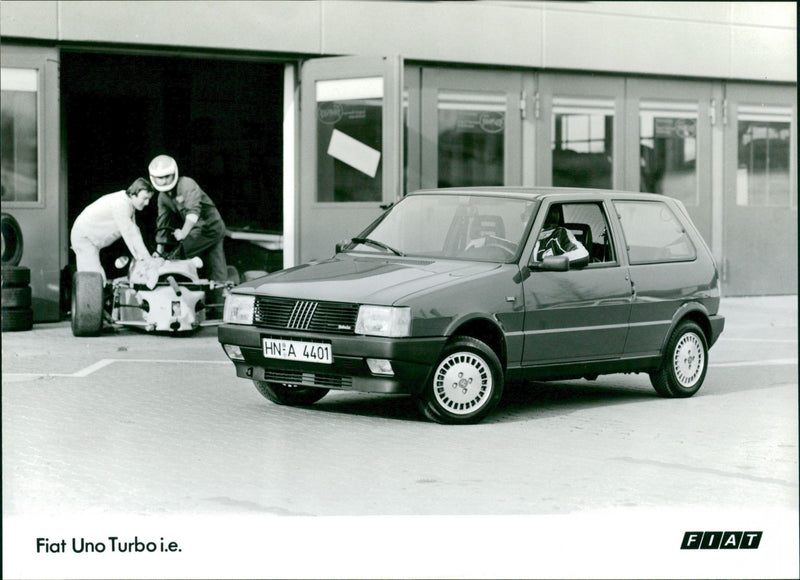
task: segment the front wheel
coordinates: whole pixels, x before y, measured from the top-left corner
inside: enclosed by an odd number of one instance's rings
[[[692,396],[699,390],[704,380],[708,366],[708,351],[704,333],[696,323],[687,321],[678,325],[669,339],[661,367],[650,375],[651,384],[660,396],[672,398],[683,398]]]
[[[274,403],[289,406],[304,406],[313,404],[323,398],[329,391],[329,389],[312,387],[306,387],[290,384],[259,381],[253,380],[254,384],[259,393]]]
[[[504,378],[501,363],[493,350],[481,341],[470,337],[459,337],[446,346],[434,367],[421,394],[417,398],[417,404],[421,412],[430,420],[445,424],[471,424],[479,422],[487,416],[499,402],[503,392]]]

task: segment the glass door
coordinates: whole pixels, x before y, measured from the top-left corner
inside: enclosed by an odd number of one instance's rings
[[[682,202],[709,246],[712,242],[712,112],[713,87],[711,83],[697,83],[628,79],[627,104],[626,164],[625,189],[662,194],[678,199]]]
[[[622,129],[623,121],[624,79],[542,74],[539,79],[536,113],[536,136],[538,147],[536,181],[538,185],[608,189],[622,187],[624,170]]]
[[[425,188],[509,185],[521,185],[521,74],[508,72],[423,69],[421,96],[421,186]]]
[[[725,126],[724,237],[723,292],[727,295],[797,294],[797,157],[797,96],[795,87],[770,87],[728,84],[726,88],[727,122]]]
[[[61,287],[61,272],[68,262],[68,231],[66,225],[66,206],[60,194],[60,128],[58,51],[50,48],[6,45],[2,49],[0,80],[2,91],[2,134],[0,141],[2,164],[2,211],[11,214],[18,222],[22,231],[23,251],[20,265],[30,269],[31,305],[35,322],[52,322],[60,319],[62,302]]]
[[[402,197],[403,145],[402,112],[402,58],[343,57],[310,60],[303,64],[301,87],[301,127],[299,255],[301,262],[332,256],[336,242],[356,235],[381,213],[382,208]]]

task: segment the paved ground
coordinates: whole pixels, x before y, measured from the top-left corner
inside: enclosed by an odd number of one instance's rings
[[[394,535],[399,529],[426,540],[421,552],[446,550],[441,569],[428,563],[424,575],[514,576],[519,568],[497,567],[497,559],[480,575],[481,554],[516,548],[524,554],[531,548],[523,538],[544,543],[564,521],[581,522],[582,532],[603,536],[604,525],[631,520],[636,526],[665,513],[668,525],[657,525],[668,545],[685,531],[723,526],[718,514],[745,514],[724,525],[782,529],[787,518],[797,524],[798,464],[797,297],[724,299],[727,329],[710,354],[711,368],[702,390],[689,401],[656,398],[645,375],[612,375],[593,382],[534,383],[511,392],[490,419],[477,426],[446,427],[424,421],[407,398],[333,392],[310,409],[288,408],[266,402],[249,382],[236,378],[210,327],[190,338],[156,336],[127,330],[87,339],[72,338],[68,323],[37,325],[33,331],[3,334],[3,515],[20,533],[13,536],[30,553],[37,537],[75,537],[75,518],[146,519],[127,530],[148,529],[157,539],[165,534],[163,522],[180,521],[179,536],[183,543],[219,542],[207,522],[238,522],[267,517],[271,528],[282,532],[271,540],[297,565],[299,545],[321,554],[332,546],[346,550],[369,547],[374,551],[405,542]],[[553,570],[522,561],[523,576],[594,576],[556,548],[561,566]],[[67,561],[35,554],[19,577],[48,577],[48,567]],[[248,576],[254,568],[237,566],[217,570],[196,553],[191,565],[227,576]],[[509,537],[502,518],[522,515],[537,527]],[[384,516],[357,520],[355,538],[326,527],[348,516]],[[290,577],[297,570],[270,550],[275,566],[260,574]],[[466,529],[449,518],[440,532],[437,519],[399,519],[408,516],[470,516]],[[796,550],[796,537],[772,533],[773,549]],[[285,535],[309,517],[323,524],[299,531],[298,542],[286,543]],[[226,531],[248,555],[254,534]],[[352,569],[329,566],[313,575],[354,575]],[[797,567],[783,555],[775,575]],[[634,576],[656,577],[651,568],[632,568]],[[600,557],[609,555],[607,538],[596,545]],[[748,562],[739,562],[736,575],[748,576]],[[691,516],[711,509],[716,516],[694,520]],[[765,570],[761,560],[749,563],[756,575]],[[206,535],[197,535],[195,519],[201,517]],[[573,526],[563,532],[581,541]],[[626,575],[618,563],[611,576]],[[75,577],[93,575],[81,567]],[[174,575],[194,576],[182,567]],[[372,577],[381,565],[365,568]],[[757,554],[767,559],[767,544]],[[579,553],[592,554],[584,542]],[[99,576],[115,575],[100,567]],[[361,529],[367,521],[374,533]]]

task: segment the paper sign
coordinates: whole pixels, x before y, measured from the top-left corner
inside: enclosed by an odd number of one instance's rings
[[[327,152],[329,155],[343,162],[373,178],[376,174],[381,155],[381,152],[361,142],[334,128]]]

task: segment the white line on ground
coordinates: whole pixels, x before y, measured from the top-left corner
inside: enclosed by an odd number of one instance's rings
[[[790,359],[757,360],[751,361],[746,361],[726,362],[710,364],[709,367],[730,367],[753,366],[767,366],[790,365],[798,365],[798,358]]]
[[[726,338],[720,337],[718,341],[735,342],[759,342],[786,343],[797,343],[799,339],[780,339],[758,338]]]
[[[122,362],[147,363],[199,364],[232,364],[228,361],[181,360],[179,359],[103,359],[74,373],[3,373],[3,377],[14,378],[62,377],[73,378],[84,378],[105,367],[113,363]]]

